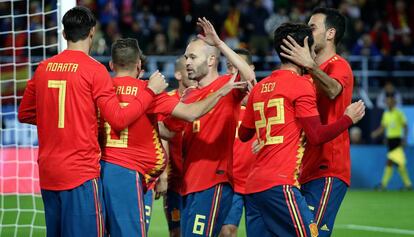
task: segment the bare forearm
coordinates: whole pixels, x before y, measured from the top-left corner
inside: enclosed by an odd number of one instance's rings
[[[216,92],[204,99],[191,104],[179,103],[175,108],[172,113],[172,115],[178,118],[191,122],[199,118],[210,111],[218,102],[222,96],[220,91],[216,91]]]
[[[376,138],[384,133],[384,129],[385,130],[383,126],[378,127],[376,130],[375,130],[372,132],[371,137],[375,139]]]
[[[325,95],[329,97],[331,99],[333,99],[341,93],[342,89],[342,87],[340,83],[334,79],[330,77],[316,65],[313,66],[309,68],[308,67],[308,71],[311,75],[315,84],[316,84],[319,89],[323,91]]]
[[[240,74],[242,80],[251,82],[251,81],[255,80],[255,75],[253,70],[248,64],[245,60],[244,60],[236,53],[222,41],[221,41],[219,45],[217,46],[218,48],[221,52],[233,66],[237,68]]]

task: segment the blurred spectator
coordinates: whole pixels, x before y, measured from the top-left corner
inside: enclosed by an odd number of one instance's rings
[[[221,37],[226,43],[230,48],[238,48],[239,46],[239,40],[238,36],[239,32],[239,26],[241,13],[236,4],[232,3],[229,10],[226,18],[224,22],[223,29],[221,35]]]
[[[117,21],[112,21],[110,22],[109,22],[104,33],[104,37],[107,45],[109,46],[118,39],[121,38],[121,33],[120,35],[119,29],[117,25]]]
[[[371,36],[368,34],[366,33],[362,35],[362,36],[357,42],[354,46],[352,50],[352,55],[369,56],[380,56],[381,54],[379,50],[376,45],[372,42]]]
[[[252,54],[262,55],[266,55],[269,49],[269,41],[265,27],[264,29],[265,21],[269,16],[267,9],[263,5],[262,0],[254,0],[253,6],[248,9],[246,17],[247,26],[246,27],[248,32],[249,38],[249,45],[251,49]]]
[[[99,14],[99,20],[100,24],[104,26],[104,28],[109,24],[112,22],[117,22],[118,20],[118,10],[114,0],[107,0],[109,1],[105,1],[101,2],[105,5],[101,5],[99,8],[99,9],[103,9]]]
[[[387,107],[386,101],[387,97],[387,95],[393,94],[395,99],[396,105],[396,107],[401,107],[402,105],[402,98],[401,93],[397,90],[396,89],[391,81],[386,81],[384,86],[381,92],[378,94],[376,102],[377,108],[384,109],[388,108]]]
[[[183,38],[182,35],[183,33],[181,27],[181,22],[176,18],[172,18],[169,23],[167,35],[168,41],[168,47],[172,53],[179,53],[177,54],[183,53],[179,50],[185,48],[186,43]]]
[[[305,14],[297,7],[292,7],[290,15],[290,21],[300,23],[305,23],[307,18]]]
[[[411,35],[407,33],[405,34],[403,34],[401,39],[401,43],[394,43],[394,45],[393,54],[399,56],[405,56],[414,55],[414,47]]]
[[[372,40],[376,46],[381,52],[382,55],[387,55],[390,53],[391,49],[391,45],[387,28],[383,20],[377,20],[374,25],[374,26],[370,32],[370,36]]]
[[[99,56],[108,55],[110,54],[109,49],[105,41],[103,32],[102,32],[100,23],[98,21],[95,27],[95,35],[93,38],[91,51],[91,55]]]
[[[168,52],[167,40],[165,34],[163,33],[157,33],[157,34],[154,39],[154,40],[150,45],[148,48],[148,52],[149,54],[158,55],[166,55]]]
[[[141,39],[143,47],[143,48],[145,52],[145,45],[147,45],[151,39],[153,35],[153,32],[155,28],[157,22],[155,16],[149,11],[149,7],[145,5],[140,13],[137,15],[136,20],[139,24],[140,32],[142,34]]]
[[[409,8],[404,0],[396,0],[393,6],[392,3],[394,1],[388,1],[388,5],[389,19],[393,26],[396,39],[397,40],[399,40],[401,36],[402,35],[407,33],[412,34],[412,31],[411,26],[413,25],[413,21],[409,16],[408,12]]]
[[[277,9],[276,12],[272,13],[269,18],[265,21],[265,28],[270,37],[272,37],[274,32],[278,27],[284,23],[289,21],[289,17],[287,15],[287,9],[283,7],[281,7]]]

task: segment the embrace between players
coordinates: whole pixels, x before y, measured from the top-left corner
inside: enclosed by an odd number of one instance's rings
[[[135,39],[119,39],[112,46],[112,59],[110,66],[116,76],[112,79],[104,66],[88,56],[95,30],[96,19],[86,7],[74,7],[63,16],[64,36],[68,43],[67,50],[40,63],[33,77],[28,83],[19,110],[18,119],[23,122],[37,125],[39,141],[38,159],[41,191],[45,210],[47,236],[146,236],[148,230],[144,197],[152,189],[161,175],[164,181],[168,175],[169,187],[164,198],[171,236],[236,236],[242,209],[246,208],[247,236],[319,236],[330,236],[336,215],[350,181],[349,139],[347,128],[364,117],[365,107],[362,102],[351,103],[353,84],[352,70],[347,62],[336,53],[336,45],[343,36],[345,25],[343,17],[334,9],[315,9],[308,25],[292,23],[283,24],[274,32],[274,47],[282,62],[281,66],[260,82],[256,83],[250,55],[244,50],[233,51],[220,39],[211,23],[204,18],[197,21],[204,33],[188,43],[184,56],[177,60],[175,74],[180,86],[177,91],[164,92],[168,85],[162,74],[157,71],[147,81],[139,80],[143,55]],[[218,69],[220,53],[226,57],[232,73],[219,76]],[[240,107],[247,95],[248,99],[245,109]],[[251,143],[258,154],[252,154]],[[162,144],[161,138],[169,141]],[[248,145],[239,143],[249,141]]]

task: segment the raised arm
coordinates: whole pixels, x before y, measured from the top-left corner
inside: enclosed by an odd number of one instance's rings
[[[342,85],[335,79],[331,77],[319,68],[312,55],[310,48],[308,44],[308,36],[304,40],[304,47],[300,46],[292,37],[288,36],[288,38],[283,40],[284,44],[281,47],[283,51],[280,55],[286,58],[305,68],[311,75],[317,87],[321,89],[330,99],[334,99],[341,93],[342,89]]]
[[[204,16],[202,19],[198,17],[197,25],[201,27],[204,31],[204,35],[199,34],[198,37],[204,41],[209,45],[217,47],[221,52],[229,61],[233,66],[237,68],[240,74],[242,80],[254,85],[255,83],[255,74],[252,68],[248,65],[246,61],[244,60],[236,53],[221,40],[218,36],[212,24]]]

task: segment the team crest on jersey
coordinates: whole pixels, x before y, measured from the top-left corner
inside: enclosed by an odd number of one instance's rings
[[[316,223],[311,223],[309,226],[310,231],[311,235],[311,237],[317,237],[318,235],[318,228]]]
[[[180,220],[180,210],[179,210],[175,208],[171,211],[171,218],[173,222],[179,222]]]

